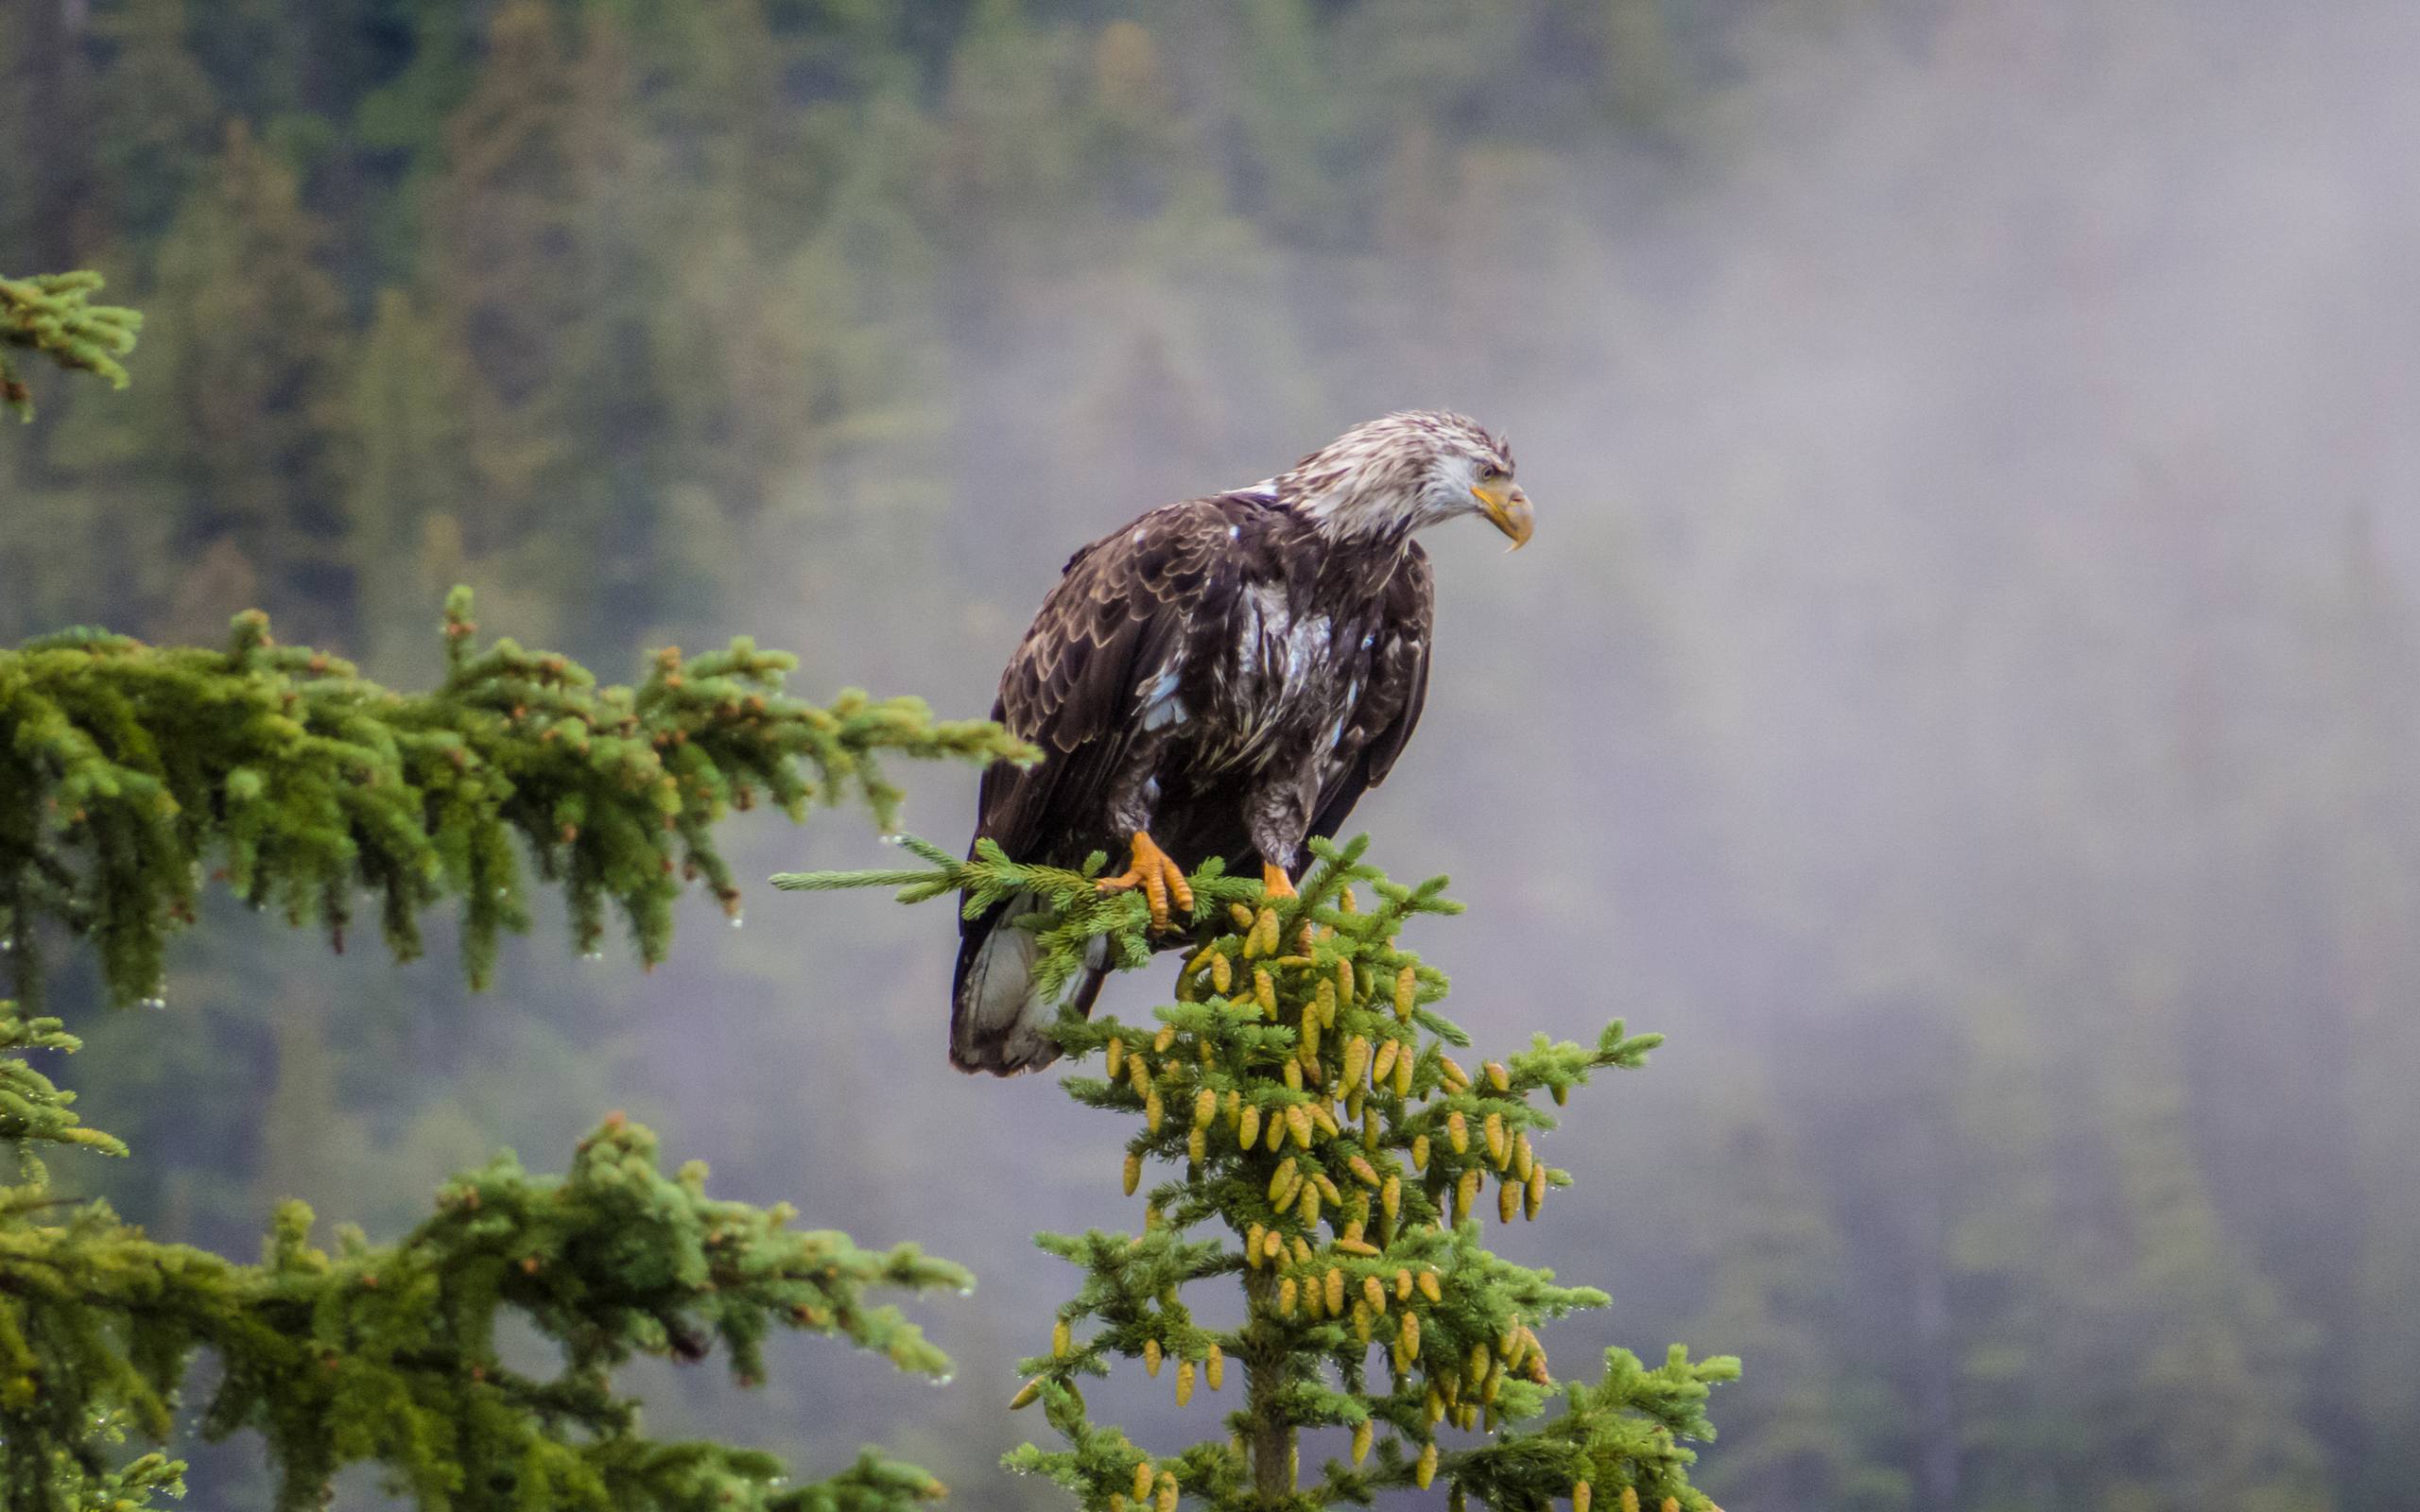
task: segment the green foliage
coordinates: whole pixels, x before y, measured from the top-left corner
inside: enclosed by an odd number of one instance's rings
[[[767,800],[796,818],[813,802],[864,801],[887,825],[899,797],[879,765],[883,756],[989,758],[1025,753],[992,723],[935,721],[922,701],[846,692],[826,707],[781,692],[795,659],[743,639],[696,659],[659,651],[644,684],[600,688],[579,664],[503,640],[480,646],[465,590],[447,602],[448,676],[435,692],[406,696],[364,679],[343,660],[275,643],[259,612],[238,615],[228,649],[162,648],[94,630],[69,631],[0,655],[0,918],[24,996],[38,1002],[43,920],[95,941],[111,993],[122,1004],[159,995],[166,936],[191,919],[207,863],[250,902],[324,928],[340,949],[359,891],[375,896],[383,936],[399,958],[418,954],[421,912],[449,897],[462,900],[464,968],[475,985],[487,980],[500,932],[529,924],[518,834],[544,879],[563,885],[579,950],[597,949],[609,905],[621,912],[642,962],[660,961],[669,945],[673,905],[689,878],[700,879],[735,917],[739,893],[710,830],[727,812]]]
[[[868,1300],[873,1289],[968,1288],[968,1273],[909,1246],[867,1252],[838,1232],[790,1230],[787,1206],[761,1210],[707,1196],[702,1164],[662,1173],[652,1134],[614,1115],[582,1143],[566,1177],[531,1177],[509,1155],[446,1184],[434,1215],[395,1245],[374,1246],[344,1228],[333,1254],[310,1246],[310,1210],[287,1203],[254,1266],[148,1239],[96,1202],[40,1223],[52,1200],[40,1181],[0,1190],[0,1501],[9,1512],[145,1504],[144,1493],[171,1485],[179,1469],[154,1455],[112,1470],[108,1452],[117,1428],[163,1437],[195,1352],[213,1351],[219,1375],[201,1419],[208,1437],[260,1431],[281,1473],[281,1512],[320,1506],[334,1474],[358,1461],[383,1466],[394,1489],[428,1508],[764,1509],[768,1512],[902,1507],[940,1493],[928,1475],[870,1452],[832,1482],[790,1486],[772,1456],[705,1442],[654,1442],[639,1433],[636,1403],[612,1391],[611,1370],[636,1355],[699,1360],[718,1341],[741,1382],[761,1375],[763,1342],[776,1327],[830,1334],[883,1353],[903,1369],[939,1375],[948,1363],[895,1308]],[[114,1143],[75,1125],[60,1094],[14,1060],[0,1141],[45,1138],[109,1148]],[[562,1368],[535,1377],[504,1363],[496,1335],[510,1316],[556,1346]],[[0,1046],[74,1048],[49,1021],[26,1022],[0,1005]]]
[[[833,1479],[793,1485],[775,1456],[711,1442],[650,1440],[611,1375],[634,1356],[699,1361],[719,1342],[736,1379],[753,1383],[775,1328],[832,1334],[929,1376],[949,1363],[876,1289],[971,1288],[967,1272],[908,1246],[867,1252],[838,1232],[791,1230],[792,1211],[709,1198],[702,1163],[663,1174],[653,1135],[614,1114],[559,1178],[528,1176],[509,1154],[445,1185],[433,1216],[389,1246],[342,1227],[333,1253],[312,1246],[307,1207],[283,1206],[257,1266],[151,1239],[101,1204],[58,1196],[37,1147],[126,1153],[25,1057],[78,1048],[58,1022],[0,1004],[0,1138],[12,1185],[0,1186],[0,1506],[7,1512],[125,1512],[182,1492],[183,1466],[156,1452],[126,1457],[125,1437],[165,1438],[197,1354],[214,1355],[217,1379],[201,1414],[205,1437],[259,1432],[279,1475],[281,1512],[320,1506],[346,1466],[377,1464],[392,1490],[429,1509],[895,1512],[942,1493],[929,1473],[868,1450]],[[94,630],[57,635],[0,656],[0,933],[27,988],[39,987],[38,929],[45,919],[97,942],[105,977],[121,1000],[158,979],[165,935],[190,918],[206,858],[251,902],[326,926],[340,947],[355,886],[380,896],[386,936],[400,955],[418,949],[418,912],[446,896],[465,899],[467,968],[484,977],[499,928],[527,926],[514,833],[570,897],[576,937],[592,946],[609,902],[623,910],[644,961],[662,957],[683,876],[700,877],[735,910],[736,893],[710,826],[761,797],[798,817],[811,802],[863,801],[887,821],[898,796],[876,765],[882,753],[985,759],[1025,754],[993,724],[935,722],[921,702],[846,694],[826,709],[781,694],[792,659],[744,641],[693,662],[666,650],[640,689],[603,688],[564,658],[476,642],[467,591],[447,603],[448,678],[436,693],[407,697],[365,681],[335,657],[275,644],[260,613],[239,615],[227,651],[155,647]],[[498,1332],[535,1332],[560,1367],[533,1375],[508,1361]]]
[[[141,325],[141,314],[130,308],[89,303],[89,297],[104,287],[103,277],[88,270],[19,279],[0,278],[0,404],[29,420],[32,412],[30,390],[9,360],[9,349],[26,349],[46,355],[64,369],[93,372],[119,389],[126,387],[130,378],[118,359],[132,352]]]
[[[1142,1117],[1124,1157],[1129,1194],[1154,1160],[1177,1169],[1150,1190],[1141,1232],[1041,1236],[1041,1246],[1086,1271],[1016,1405],[1038,1400],[1065,1448],[1017,1450],[1011,1468],[1050,1476],[1098,1512],[1183,1500],[1219,1509],[1322,1508],[1443,1479],[1454,1503],[1528,1509],[1563,1497],[1703,1509],[1712,1504],[1688,1484],[1689,1440],[1712,1437],[1702,1407],[1711,1385],[1737,1375],[1736,1359],[1691,1361],[1679,1347],[1654,1370],[1615,1349],[1599,1381],[1558,1387],[1533,1326],[1607,1298],[1495,1256],[1481,1241],[1486,1192],[1500,1221],[1537,1216],[1549,1189],[1570,1183],[1532,1144],[1556,1123],[1536,1094],[1560,1102],[1599,1070],[1637,1068],[1660,1039],[1610,1024],[1593,1046],[1535,1040],[1472,1076],[1446,1052],[1468,1038],[1436,1009],[1445,977],[1395,941],[1407,920],[1457,911],[1437,881],[1404,888],[1362,862],[1361,843],[1320,846],[1298,897],[1275,899],[1209,865],[1194,880],[1197,906],[1174,1002],[1154,1010],[1155,1026],[1064,1018],[1056,1031],[1071,1058],[1101,1054],[1103,1075],[1070,1077],[1066,1090],[1086,1106]],[[1042,930],[1039,975],[1063,979],[1098,936],[1122,966],[1150,956],[1144,904],[1132,895],[1100,896],[1086,873],[1015,866],[991,850],[961,863],[918,841],[928,869],[783,876],[786,888],[897,885],[909,902],[960,890],[971,911],[1010,889],[1035,889],[1060,907]],[[1078,1378],[1107,1375],[1114,1358],[1139,1359],[1152,1377],[1173,1361],[1179,1404],[1241,1362],[1246,1400],[1226,1419],[1234,1436],[1157,1457],[1090,1417]],[[1240,1285],[1248,1321],[1226,1331],[1197,1323],[1185,1287]],[[1353,1452],[1302,1481],[1298,1435],[1321,1428],[1351,1432]],[[1446,1446],[1440,1427],[1486,1435]]]

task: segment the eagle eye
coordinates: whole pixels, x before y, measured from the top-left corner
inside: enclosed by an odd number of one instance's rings
[[[1498,463],[1489,462],[1482,465],[1478,473],[1479,480],[1483,482],[1498,482],[1509,476],[1507,470]]]

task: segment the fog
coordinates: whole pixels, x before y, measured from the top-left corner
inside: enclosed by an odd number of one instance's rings
[[[1481,1048],[1592,1035],[1611,1016],[1671,1037],[1649,1066],[1580,1093],[1545,1153],[1579,1181],[1501,1247],[1615,1300],[1547,1335],[1561,1372],[1610,1345],[1743,1354],[1746,1381],[1718,1394],[1701,1484],[1740,1508],[2394,1508],[2420,1468],[2420,781],[2411,607],[2420,590],[2420,9],[2399,5],[1898,3],[1732,8],[1662,44],[1714,46],[1684,96],[1562,141],[1524,138],[1522,112],[1573,91],[1578,65],[1532,35],[1483,68],[1406,44],[1311,102],[1373,119],[1436,91],[1454,131],[1339,133],[1356,235],[1330,235],[1278,186],[1236,181],[1223,205],[1131,199],[1103,164],[1073,216],[1034,227],[982,216],[924,273],[893,334],[916,357],[879,432],[763,482],[768,508],[697,543],[694,588],[614,639],[498,580],[488,628],[546,639],[618,676],[637,644],[747,633],[804,654],[797,690],[918,691],[949,715],[987,711],[999,668],[1069,550],[1158,503],[1264,477],[1359,418],[1415,404],[1462,409],[1511,437],[1539,529],[1518,556],[1477,527],[1435,531],[1440,627],[1425,721],[1393,777],[1352,816],[1397,878],[1450,873],[1470,912],[1419,932]],[[717,1191],[969,1263],[979,1291],[911,1309],[959,1366],[940,1389],[818,1340],[783,1345],[767,1389],[732,1389],[707,1368],[637,1371],[652,1427],[764,1443],[823,1473],[863,1440],[936,1469],[968,1507],[1063,1504],[993,1467],[1042,1424],[1003,1409],[1076,1276],[1028,1235],[1140,1222],[1115,1184],[1126,1129],[1037,1078],[964,1079],[944,1059],[949,910],[752,887],[738,935],[701,903],[660,970],[572,960],[551,918],[474,997],[442,951],[402,970],[211,911],[250,974],[196,954],[171,982],[180,1020],[86,1018],[85,1115],[102,1128],[156,1117],[204,1063],[275,1064],[277,1023],[320,1022],[348,1070],[307,1159],[258,1148],[252,1194],[201,1207],[156,1171],[118,1194],[130,1216],[241,1253],[287,1190],[390,1235],[443,1174],[507,1143],[544,1169],[615,1106],[715,1167]],[[1147,17],[1180,115],[1287,91],[1205,8]],[[743,872],[891,863],[861,816],[822,814],[802,830],[753,818],[734,838]],[[1156,1450],[1211,1432],[1158,1383],[1112,1381],[1092,1404]],[[905,827],[954,846],[972,824],[972,772],[911,771]],[[1471,38],[1430,6],[1339,8],[1329,59],[1382,27]],[[1140,1016],[1167,986],[1158,969],[1112,981],[1104,1005]],[[231,1108],[191,1148],[251,1147]],[[131,624],[97,579],[75,616]],[[969,204],[1022,191],[970,169]],[[368,670],[404,681],[426,665],[395,651]],[[164,1022],[210,1050],[162,1050]]]

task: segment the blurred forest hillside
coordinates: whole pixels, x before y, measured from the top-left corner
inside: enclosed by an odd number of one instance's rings
[[[1512,435],[1542,528],[1518,558],[1440,531],[1440,646],[1424,730],[1360,813],[1400,875],[1456,875],[1456,1014],[1483,1041],[1530,1028],[1584,1040],[1610,1015],[1672,1035],[1656,1071],[1566,1125],[1582,1192],[1505,1251],[1613,1291],[1619,1336],[1572,1329],[1570,1356],[1676,1339],[1748,1359],[1701,1484],[1738,1509],[2402,1512],[2420,1489],[2420,550],[2419,10],[2389,0],[1254,0],[1175,6],[1092,0],[14,0],[0,9],[0,271],[96,266],[147,318],[131,390],[51,385],[33,423],[0,430],[0,638],[80,623],[209,644],[242,607],[410,687],[437,672],[441,593],[472,583],[488,627],[603,666],[745,628],[806,654],[797,691],[908,687],[971,715],[1068,550],[1152,504],[1264,476],[1357,419],[1413,402],[1464,408]],[[441,942],[409,970],[286,938],[221,898],[171,958],[167,1015],[104,1012],[89,966],[62,965],[51,1003],[85,1039],[79,1110],[143,1152],[106,1194],[158,1236],[242,1250],[289,1194],[393,1233],[442,1177],[500,1146],[559,1151],[616,1105],[714,1164],[719,1189],[973,1263],[983,1292],[919,1314],[962,1371],[944,1391],[797,1356],[752,1394],[675,1371],[641,1383],[661,1432],[699,1431],[821,1460],[875,1438],[991,1508],[1060,1504],[994,1465],[1026,1427],[999,1410],[1065,1275],[1023,1236],[1123,1223],[1094,1128],[1047,1086],[959,1079],[942,1057],[949,924],[867,896],[808,902],[751,888],[743,932],[686,950],[652,977],[509,949],[491,996],[464,995]],[[869,827],[735,835],[739,872],[871,864]],[[918,773],[905,822],[948,840],[972,806],[964,776]],[[259,1504],[241,1448],[197,1463],[198,1506]]]

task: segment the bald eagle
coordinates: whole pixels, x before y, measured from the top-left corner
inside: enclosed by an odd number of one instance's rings
[[[1144,890],[1155,929],[1167,930],[1170,905],[1192,908],[1186,873],[1216,855],[1234,872],[1256,862],[1271,893],[1288,894],[1305,865],[1305,837],[1333,835],[1361,795],[1390,771],[1423,711],[1433,614],[1430,562],[1413,532],[1457,516],[1482,515],[1519,546],[1530,538],[1533,518],[1506,443],[1461,415],[1416,410],[1361,423],[1270,480],[1155,509],[1074,554],[1004,672],[993,717],[1045,752],[1033,767],[996,764],[981,779],[977,832],[1017,861],[1075,868],[1096,850],[1127,857],[1126,869],[1098,885]],[[1021,895],[963,921],[954,984],[950,1058],[959,1069],[1006,1075],[1048,1064],[1060,1051],[1044,1031],[1067,1006],[1088,1016],[1107,968],[1103,954],[1053,995],[1034,987],[1034,934],[1018,923],[1041,905]]]

